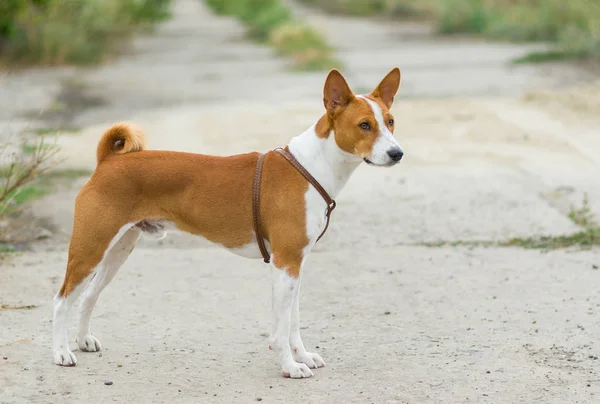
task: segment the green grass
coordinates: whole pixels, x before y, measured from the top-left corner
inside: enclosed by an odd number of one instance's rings
[[[50,128],[37,128],[33,130],[33,134],[34,133],[40,136],[43,136],[51,134],[55,134],[57,131],[56,129]]]
[[[90,176],[93,174],[93,170],[85,169],[58,169],[54,170],[48,171],[42,176],[36,178],[35,184],[39,184],[42,188],[53,185],[60,181],[74,180],[83,177]],[[0,167],[0,180],[3,179],[8,171],[8,167]],[[40,189],[39,192],[35,192],[34,190],[28,190],[27,194],[42,196],[45,191]],[[27,197],[22,201],[34,199],[36,198]],[[34,185],[32,188],[36,188]],[[28,188],[23,188],[24,190]]]
[[[370,16],[383,16],[399,18],[420,18],[432,15],[437,5],[436,0],[301,0],[303,3],[319,7],[330,13],[361,17]]]
[[[79,178],[93,175],[93,171],[84,169],[65,169],[63,170],[57,170],[49,171],[41,177],[38,178],[29,185],[18,189],[9,194],[7,199],[11,199],[14,203],[15,206],[20,206],[27,202],[38,199],[51,193],[59,182],[71,182]],[[6,213],[10,213],[12,208],[9,208]]]
[[[534,53],[518,60],[518,62],[541,62],[569,58],[600,57],[600,2],[593,0],[523,0],[516,2],[508,0],[442,0],[438,22],[438,28],[441,33],[476,33],[490,38],[517,41],[548,41],[555,44],[555,49],[547,52]]]
[[[34,309],[38,307],[37,305],[14,305],[4,304],[0,304],[0,311],[9,310],[29,310]]]
[[[56,164],[55,158],[59,148],[55,145],[46,143],[43,137],[36,140],[35,145],[21,145],[23,153],[12,152],[17,144],[10,140],[5,143],[0,143],[0,159],[6,162],[6,166],[0,166],[0,223],[0,262],[11,257],[14,251],[10,245],[12,221],[20,215],[22,205],[29,201],[36,199],[48,193],[50,189],[46,184],[51,180],[44,175]]]
[[[170,0],[2,0],[0,7],[0,56],[5,63],[21,65],[50,65],[95,63],[101,61],[111,54],[122,49],[133,32],[150,27],[155,23],[168,17]]]
[[[28,154],[33,154],[37,152],[41,151],[41,149],[49,149],[53,147],[53,146],[48,144],[34,145],[29,143],[25,143],[22,145],[22,149],[23,153]]]
[[[313,28],[293,17],[291,12],[282,0],[205,0],[208,6],[217,14],[233,16],[243,22],[247,27],[249,37],[262,43],[267,43],[274,47],[277,53],[292,60],[294,70],[327,70],[341,67],[341,62],[334,58],[332,49],[321,34]]]
[[[568,59],[584,59],[586,56],[575,53],[567,51],[559,50],[549,50],[551,51],[532,52],[522,57],[514,59],[513,63],[517,64],[534,63],[541,63],[557,61]]]
[[[77,178],[93,175],[93,171],[85,169],[57,169],[51,170],[52,166],[56,164],[55,156],[58,151],[56,144],[47,143],[43,137],[33,143],[25,142],[20,145],[22,153],[13,153],[7,152],[13,144],[6,144],[0,145],[0,157],[8,157],[9,164],[0,167],[0,220],[6,216],[18,211],[23,204],[29,201],[37,199],[53,191],[57,185],[74,182]]]
[[[59,133],[64,134],[71,133],[75,133],[79,132],[79,129],[73,128],[47,128],[44,127],[40,128],[36,128],[30,131],[33,133],[40,136],[44,136],[51,135]]]
[[[274,47],[278,54],[292,58],[294,62],[294,68],[298,70],[316,71],[327,70],[340,67],[341,63],[332,57],[333,52],[333,48],[328,45],[321,34],[303,23],[297,22],[288,22],[274,29],[270,37],[270,42]]]
[[[526,238],[514,238],[498,244],[500,246],[513,246],[528,249],[542,249],[546,250],[557,249],[562,249],[576,246],[579,247],[586,248],[594,246],[600,246],[600,227],[590,227],[582,231],[570,235],[554,236],[546,236]]]
[[[228,0],[205,0],[215,13],[223,15],[230,15],[235,17],[246,24],[248,28],[248,34],[255,39],[263,40],[267,40],[271,32],[281,24],[292,21],[292,15],[290,10],[279,0],[238,0],[234,1]]]
[[[594,0],[372,0],[302,0],[306,3],[317,5],[329,11],[361,16],[376,15],[391,17],[419,17],[433,21],[439,33],[444,34],[467,33],[480,35],[485,38],[514,41],[546,41],[554,45],[550,51],[533,53],[517,60],[516,63],[543,62],[561,59],[592,58],[600,58],[600,1]]]
[[[423,243],[419,245],[430,247],[455,246],[486,247],[518,247],[526,249],[541,249],[546,250],[561,249],[573,247],[588,248],[595,246],[600,246],[600,227],[590,207],[587,195],[584,195],[581,207],[571,206],[570,210],[567,216],[572,222],[584,228],[581,231],[567,235],[547,236],[549,235],[523,238],[514,238],[504,241],[495,242],[493,241],[454,241],[452,242],[442,241]]]
[[[12,256],[15,252],[15,248],[9,245],[0,242],[0,262],[7,259]]]
[[[58,150],[57,146],[45,142],[43,137],[33,144],[25,142],[20,145],[23,153],[13,153],[7,152],[13,144],[0,144],[0,157],[8,158],[8,164],[5,166],[0,166],[0,219],[19,210],[19,206],[26,202],[43,196],[47,191],[43,185],[41,180],[47,180],[44,176]]]
[[[7,194],[6,200],[11,202],[4,206],[4,202],[0,202],[0,209],[3,215],[9,215],[15,211],[21,206],[27,202],[38,199],[46,195],[50,192],[50,187],[46,184],[33,183],[29,185],[21,187]]]
[[[20,187],[9,193],[0,203],[0,221],[18,215],[25,204],[50,194],[55,191],[56,187],[60,184],[69,184],[79,178],[89,176],[93,174],[93,170],[81,169],[65,169],[61,170],[46,171],[43,175],[37,177],[26,185]],[[0,262],[10,258],[15,254],[15,249],[10,245],[10,241],[3,239],[4,233],[0,231]],[[0,169],[0,180],[4,181],[4,178],[8,172],[8,168],[4,167]]]
[[[548,250],[563,249],[572,247],[589,248],[595,246],[600,246],[600,227],[590,227],[574,234],[554,236],[541,236],[521,238],[514,238],[504,241],[472,241],[464,240],[448,242],[444,241],[421,243],[419,245],[430,247],[441,247],[448,246],[455,247],[459,246],[476,247],[517,247],[527,249],[537,249]]]
[[[584,194],[581,207],[575,207],[571,204],[570,210],[568,214],[569,219],[578,225],[587,228],[591,227],[596,226],[596,222],[594,213],[593,213],[589,204],[589,200],[587,194]]]
[[[22,149],[23,153],[27,154],[31,154],[35,152],[36,151],[36,147],[33,145],[28,144],[24,144],[22,147]]]
[[[21,205],[26,202],[37,199],[47,194],[48,190],[43,187],[38,186],[34,185],[29,185],[13,192],[9,194],[9,198],[13,198],[13,199],[17,205]]]
[[[73,180],[78,178],[91,176],[93,174],[93,170],[85,169],[62,169],[60,170],[54,170],[47,172],[43,179],[45,179],[53,181],[58,180]]]

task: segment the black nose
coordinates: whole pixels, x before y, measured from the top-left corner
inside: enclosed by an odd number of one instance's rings
[[[403,151],[399,148],[394,148],[387,151],[388,156],[394,161],[397,162],[401,160],[403,156]]]

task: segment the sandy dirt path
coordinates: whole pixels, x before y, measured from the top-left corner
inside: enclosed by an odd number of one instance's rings
[[[589,106],[597,93],[586,89],[559,95],[538,91],[572,86],[589,80],[592,74],[572,66],[508,67],[510,58],[527,52],[531,47],[433,39],[419,27],[323,16],[294,4],[296,11],[325,29],[345,62],[349,84],[361,92],[371,88],[396,63],[403,69],[404,83],[393,110],[406,158],[392,170],[360,166],[338,199],[330,230],[309,259],[302,289],[301,319],[305,344],[322,355],[328,364],[309,380],[285,380],[266,342],[271,323],[269,268],[259,261],[245,260],[186,235],[174,234],[159,242],[144,238],[100,300],[92,321],[95,335],[104,344],[102,353],[75,352],[80,363],[74,368],[60,368],[51,363],[51,299],[62,282],[76,192],[87,179],[34,203],[32,209],[54,232],[52,239],[34,244],[0,269],[0,303],[12,306],[34,305],[32,309],[0,310],[0,403],[106,402],[183,403],[305,402],[310,403],[595,403],[600,395],[600,250],[535,251],[512,248],[423,247],[422,242],[488,240],[574,232],[582,229],[567,218],[570,205],[579,205],[587,192],[593,211],[600,215],[599,119]],[[146,129],[151,148],[227,154],[277,147],[312,124],[322,113],[321,95],[324,73],[292,74],[268,49],[243,41],[243,29],[232,19],[214,17],[195,0],[176,1],[175,16],[152,36],[137,39],[133,53],[99,68],[18,73],[3,78],[2,84],[42,105],[86,99],[81,108],[43,114],[37,122],[24,112],[36,102],[9,103],[3,95],[2,124],[14,128],[55,124],[82,128],[79,133],[60,136],[66,168],[94,168],[95,145],[102,130],[118,118],[136,121]],[[364,34],[346,42],[340,33],[360,30]],[[73,315],[70,330],[73,350],[76,319]],[[459,46],[466,56],[458,60],[452,50]]]

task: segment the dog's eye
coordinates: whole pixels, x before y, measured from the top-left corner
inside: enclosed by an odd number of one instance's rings
[[[359,125],[361,129],[365,130],[369,130],[371,128],[369,123],[367,122],[363,122]]]
[[[395,125],[394,124],[394,119],[390,118],[388,121],[388,124],[391,126]]]

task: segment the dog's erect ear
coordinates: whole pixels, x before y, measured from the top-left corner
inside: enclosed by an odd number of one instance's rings
[[[394,99],[400,85],[401,79],[401,74],[399,68],[395,67],[387,74],[376,88],[371,94],[373,97],[380,98],[385,104],[389,108],[392,106]]]
[[[342,75],[338,70],[334,69],[329,72],[329,73],[325,82],[323,97],[324,105],[328,112],[329,113],[333,113],[337,107],[344,107],[354,98],[354,94],[350,89],[346,81]]]

